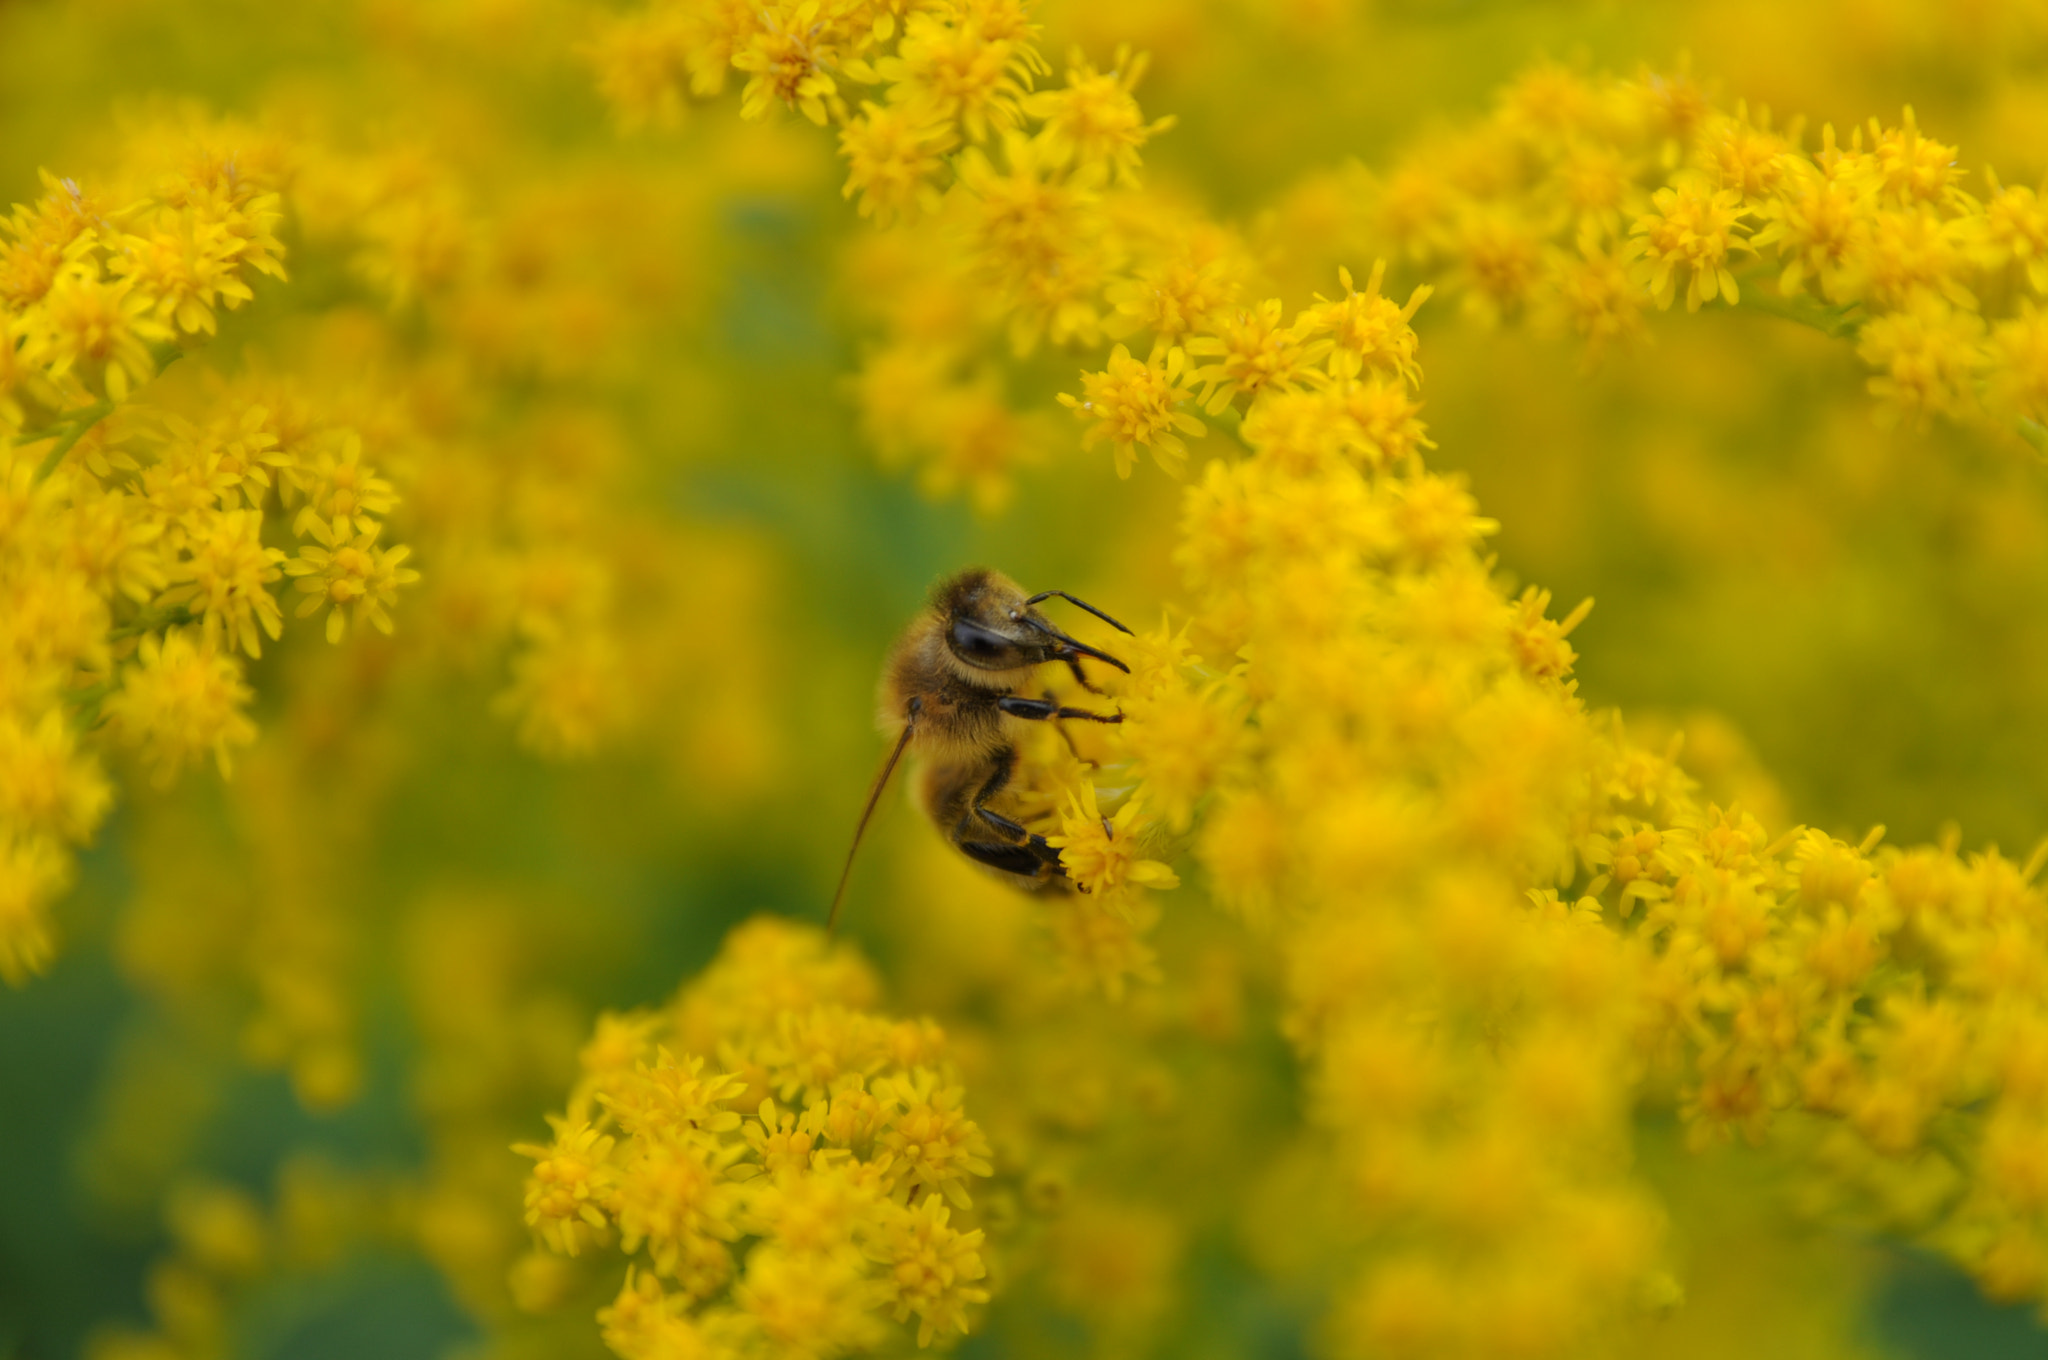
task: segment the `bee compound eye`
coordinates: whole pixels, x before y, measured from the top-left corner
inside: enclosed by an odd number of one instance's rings
[[[966,619],[957,619],[951,626],[949,640],[954,653],[970,664],[989,669],[1006,668],[1021,663],[1021,657],[1014,644],[1002,636]]]

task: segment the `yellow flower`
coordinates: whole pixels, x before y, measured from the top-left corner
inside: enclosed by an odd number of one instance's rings
[[[1957,148],[1937,143],[1920,132],[1913,109],[1907,105],[1900,128],[1885,129],[1875,117],[1869,120],[1871,147],[1867,161],[1868,171],[1882,197],[1897,203],[1942,203],[1951,197],[1961,172],[1957,162]]]
[[[1189,229],[1175,248],[1140,263],[1135,277],[1113,282],[1105,292],[1119,314],[1109,329],[1113,336],[1143,328],[1154,332],[1156,346],[1180,346],[1190,334],[1210,327],[1212,317],[1237,303],[1249,268],[1241,244],[1221,228],[1204,223]]]
[[[512,1150],[537,1162],[526,1189],[526,1221],[551,1248],[570,1257],[608,1237],[619,1172],[610,1159],[617,1140],[592,1126],[550,1118],[556,1137],[550,1145],[518,1144]]]
[[[93,756],[78,750],[77,735],[59,710],[51,709],[38,719],[28,720],[14,713],[0,712],[0,825],[19,837],[35,835],[78,844],[90,839],[114,796]]]
[[[1301,382],[1311,364],[1330,349],[1333,342],[1311,340],[1313,328],[1302,324],[1282,325],[1282,301],[1276,298],[1218,319],[1210,333],[1189,340],[1185,348],[1190,355],[1214,356],[1214,361],[1192,372],[1191,379],[1203,383],[1203,405],[1209,414],[1219,414],[1240,393],[1253,397],[1270,390],[1285,390]]]
[[[153,766],[158,785],[168,785],[188,762],[211,752],[224,778],[231,772],[230,747],[250,745],[257,734],[245,711],[253,696],[234,657],[221,654],[211,642],[194,642],[187,630],[174,628],[163,634],[144,635],[135,664],[123,670],[121,688],[107,699],[103,712],[129,743],[140,748]]]
[[[172,584],[157,598],[159,607],[186,607],[199,613],[207,637],[259,657],[261,634],[280,637],[283,617],[266,586],[278,578],[284,553],[261,544],[262,516],[258,511],[223,511],[206,517],[193,531],[187,557],[170,565],[165,575]]]
[[[2039,423],[2048,420],[2048,312],[2030,299],[2022,303],[2018,315],[1999,321],[1992,327],[1984,358],[1987,376],[1988,398],[1994,409]]]
[[[579,53],[591,64],[599,92],[613,108],[623,129],[635,130],[648,125],[670,129],[681,123],[686,106],[684,91],[696,45],[691,16],[676,9],[652,8],[643,11],[610,16]]]
[[[723,1360],[731,1353],[726,1346],[712,1339],[698,1322],[687,1315],[688,1296],[665,1294],[655,1273],[628,1266],[623,1286],[612,1304],[598,1311],[597,1320],[604,1343],[623,1360]]]
[[[134,288],[132,280],[110,281],[101,278],[96,258],[77,258],[76,246],[89,243],[88,237],[74,244],[72,261],[59,271],[38,309],[41,331],[37,341],[45,351],[50,374],[56,378],[75,373],[118,404],[155,374],[156,362],[147,345],[172,339],[172,330],[150,316],[151,298]]]
[[[1860,330],[1857,352],[1879,375],[1869,381],[1870,390],[1891,408],[1921,424],[1929,413],[1958,414],[1974,403],[1976,377],[1986,364],[1983,321],[1973,312],[1957,309],[1936,295],[1923,294],[1906,309],[1872,318]]]
[[[47,969],[56,951],[47,912],[50,904],[71,882],[71,866],[61,847],[45,836],[16,831],[0,833],[0,979],[17,988]]]
[[[1888,309],[1909,306],[1923,293],[1939,294],[1958,307],[1974,309],[1977,301],[1960,280],[1966,265],[1966,234],[1962,222],[1944,219],[1931,208],[1917,206],[1903,209],[1882,209],[1865,217],[1863,230],[1835,279],[1833,296],[1841,300],[1859,299]]]
[[[604,1019],[584,1054],[571,1108],[600,1106],[595,1122],[556,1118],[554,1143],[516,1148],[537,1162],[527,1185],[527,1220],[550,1250],[571,1255],[605,1240],[614,1225],[629,1263],[627,1287],[598,1318],[608,1342],[624,1356],[730,1356],[771,1343],[779,1354],[830,1354],[872,1348],[889,1336],[888,1319],[920,1318],[920,1344],[966,1327],[968,1309],[987,1301],[979,1228],[954,1226],[952,1214],[971,1211],[968,1180],[992,1175],[989,1144],[948,1075],[943,1038],[930,1023],[892,1022],[856,1007],[871,998],[873,978],[850,950],[828,946],[821,931],[764,916],[731,932],[718,959],[660,1013]],[[716,1069],[701,1049],[717,1050]]]
[[[1135,463],[1137,446],[1146,446],[1162,469],[1177,476],[1186,458],[1186,446],[1180,434],[1202,437],[1207,431],[1202,422],[1178,409],[1194,395],[1181,381],[1187,363],[1183,351],[1176,347],[1147,361],[1136,361],[1124,345],[1114,347],[1104,372],[1083,374],[1083,394],[1079,399],[1063,392],[1058,399],[1079,417],[1094,422],[1083,435],[1083,447],[1091,447],[1106,437],[1114,442],[1118,476],[1128,478]]]
[[[1425,284],[1414,289],[1404,305],[1380,295],[1387,262],[1377,260],[1364,291],[1356,290],[1348,267],[1338,269],[1344,294],[1333,300],[1315,294],[1315,304],[1303,310],[1296,324],[1302,334],[1328,334],[1332,345],[1328,358],[1332,376],[1342,379],[1355,378],[1365,371],[1374,369],[1396,376],[1411,385],[1419,382],[1421,372],[1415,358],[1420,344],[1409,322],[1434,290]]]
[[[1026,114],[1043,122],[1040,134],[1055,165],[1076,164],[1079,173],[1097,179],[1113,176],[1120,182],[1134,185],[1141,162],[1139,151],[1147,140],[1174,125],[1171,116],[1146,123],[1132,93],[1149,65],[1149,57],[1119,46],[1110,70],[1097,72],[1078,50],[1071,54],[1065,87],[1030,95],[1021,103]]]
[[[980,1230],[961,1232],[949,1226],[951,1208],[937,1196],[927,1196],[912,1207],[890,1204],[884,1223],[867,1252],[885,1267],[884,1280],[898,1322],[914,1313],[920,1318],[916,1344],[925,1348],[937,1337],[970,1331],[968,1310],[989,1301],[989,1290],[974,1284],[988,1274],[980,1253],[984,1235]]]
[[[835,63],[835,54],[829,43],[820,41],[819,0],[804,0],[800,5],[763,7],[759,14],[759,27],[731,56],[733,68],[753,73],[741,96],[742,117],[760,118],[774,100],[798,110],[813,123],[823,126],[829,117],[840,117],[844,107],[828,69]]]
[[[325,632],[330,643],[343,640],[350,617],[359,625],[365,621],[387,635],[394,628],[386,607],[395,603],[398,588],[418,582],[420,573],[402,564],[410,554],[410,547],[379,548],[376,543],[378,527],[373,521],[368,531],[352,528],[346,518],[338,515],[332,523],[316,516],[301,522],[317,543],[302,547],[299,556],[284,563],[283,572],[299,579],[296,587],[308,597],[299,604],[298,617],[307,617],[331,605]]]
[[[1004,169],[999,172],[979,147],[971,147],[956,160],[959,199],[976,269],[997,285],[1005,299],[1012,344],[1019,354],[1028,352],[1044,337],[1059,345],[1073,341],[1092,342],[1100,331],[1103,290],[1112,272],[1115,241],[1099,219],[1099,204],[1091,189],[1060,176],[1040,146],[1012,130],[1002,138]]]
[[[874,1090],[885,1106],[884,1124],[876,1139],[877,1150],[888,1154],[886,1170],[894,1185],[910,1187],[911,1198],[936,1190],[961,1209],[969,1207],[968,1178],[991,1176],[990,1148],[984,1133],[963,1113],[964,1091],[958,1086],[941,1086],[937,1075],[925,1068],[913,1068],[902,1076],[879,1079]]]
[[[1687,273],[1686,304],[1690,312],[1719,296],[1733,305],[1740,300],[1736,282],[1726,263],[1732,251],[1754,250],[1750,243],[1737,234],[1739,220],[1747,211],[1741,191],[1725,188],[1709,193],[1687,186],[1659,189],[1653,196],[1654,211],[1640,216],[1632,227],[1628,253],[1639,260],[1637,275],[1646,284],[1660,309],[1671,306],[1680,269]]]
[[[2048,294],[2048,203],[2037,190],[2024,186],[2004,186],[1987,170],[1993,192],[1984,209],[1981,222],[1971,226],[1971,251],[1981,267],[1994,271],[2015,268],[2024,274],[2029,286],[2036,294]]]
[[[1046,837],[1047,843],[1061,850],[1061,866],[1079,889],[1098,896],[1111,895],[1126,885],[1162,889],[1176,888],[1180,881],[1169,865],[1161,861],[1137,858],[1139,835],[1149,820],[1141,811],[1141,800],[1133,795],[1112,818],[1101,815],[1094,785],[1084,779],[1068,795],[1067,805],[1062,811],[1061,834]]]
[[[1589,358],[1597,356],[1610,345],[1643,341],[1648,333],[1641,313],[1654,300],[1631,275],[1628,261],[1583,238],[1574,254],[1556,253],[1552,258],[1553,297],[1544,305],[1550,314],[1560,317],[1587,342]]]
[[[864,101],[861,116],[846,123],[840,135],[840,149],[849,169],[841,194],[849,199],[859,194],[859,213],[885,226],[902,216],[937,206],[937,192],[934,186],[954,137],[946,122],[923,121],[911,105],[880,106]]]
[[[74,258],[73,244],[105,219],[105,205],[72,178],[60,178],[45,168],[38,172],[45,193],[33,206],[17,204],[0,229],[11,240],[0,248],[0,300],[13,309],[24,309],[42,301],[56,280],[67,259]]]
[[[1745,201],[1769,197],[1790,171],[1798,156],[1792,142],[1770,130],[1768,111],[1753,123],[1745,105],[1739,102],[1733,116],[1708,118],[1701,131],[1699,156],[1719,189],[1736,191]]]
[[[311,459],[301,454],[289,474],[291,487],[306,500],[293,522],[294,533],[304,537],[312,532],[315,520],[326,520],[331,537],[320,540],[332,546],[333,539],[359,535],[375,536],[379,520],[396,506],[397,498],[390,483],[361,462],[361,438],[354,430],[342,431],[338,446],[324,447]]]
[[[921,122],[958,123],[972,142],[984,142],[992,131],[1014,130],[1023,119],[1023,103],[1031,74],[1042,62],[1033,49],[987,31],[970,6],[954,22],[925,11],[909,15],[896,55],[873,63],[873,76],[889,85],[890,100],[907,105]]]

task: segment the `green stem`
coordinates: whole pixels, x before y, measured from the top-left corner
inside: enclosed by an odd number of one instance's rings
[[[1787,297],[1764,292],[1745,281],[1740,303],[1741,307],[1810,327],[1834,339],[1852,339],[1860,328],[1862,318],[1857,315],[1859,304],[1826,305],[1802,296]]]
[[[111,401],[103,400],[93,405],[68,413],[62,422],[49,428],[49,433],[63,432],[36,470],[34,480],[39,483],[55,470],[70,451],[96,424],[114,409]]]
[[[89,730],[98,723],[102,703],[118,687],[110,680],[79,691],[71,699],[76,708],[74,719],[80,728]]]
[[[147,610],[133,622],[109,630],[107,636],[110,641],[116,641],[154,631],[159,628],[177,626],[193,622],[197,616],[182,606],[166,610]]]
[[[2038,453],[2048,457],[2048,426],[2044,426],[2041,422],[2021,416],[2016,422],[2017,433]]]

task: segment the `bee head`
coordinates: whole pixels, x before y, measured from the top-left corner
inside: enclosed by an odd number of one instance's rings
[[[1003,672],[1030,668],[1051,661],[1069,661],[1088,656],[1128,673],[1128,667],[1115,657],[1075,640],[1054,626],[1034,606],[1041,597],[1029,596],[1010,579],[992,570],[976,568],[942,582],[933,603],[943,623],[946,649],[963,670],[963,678],[972,679],[974,672]]]

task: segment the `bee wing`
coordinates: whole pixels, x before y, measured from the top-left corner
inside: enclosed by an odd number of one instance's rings
[[[903,730],[874,781],[857,825],[828,914],[828,936],[836,931],[836,920],[858,847],[880,798],[916,729],[922,700],[913,699]]]

